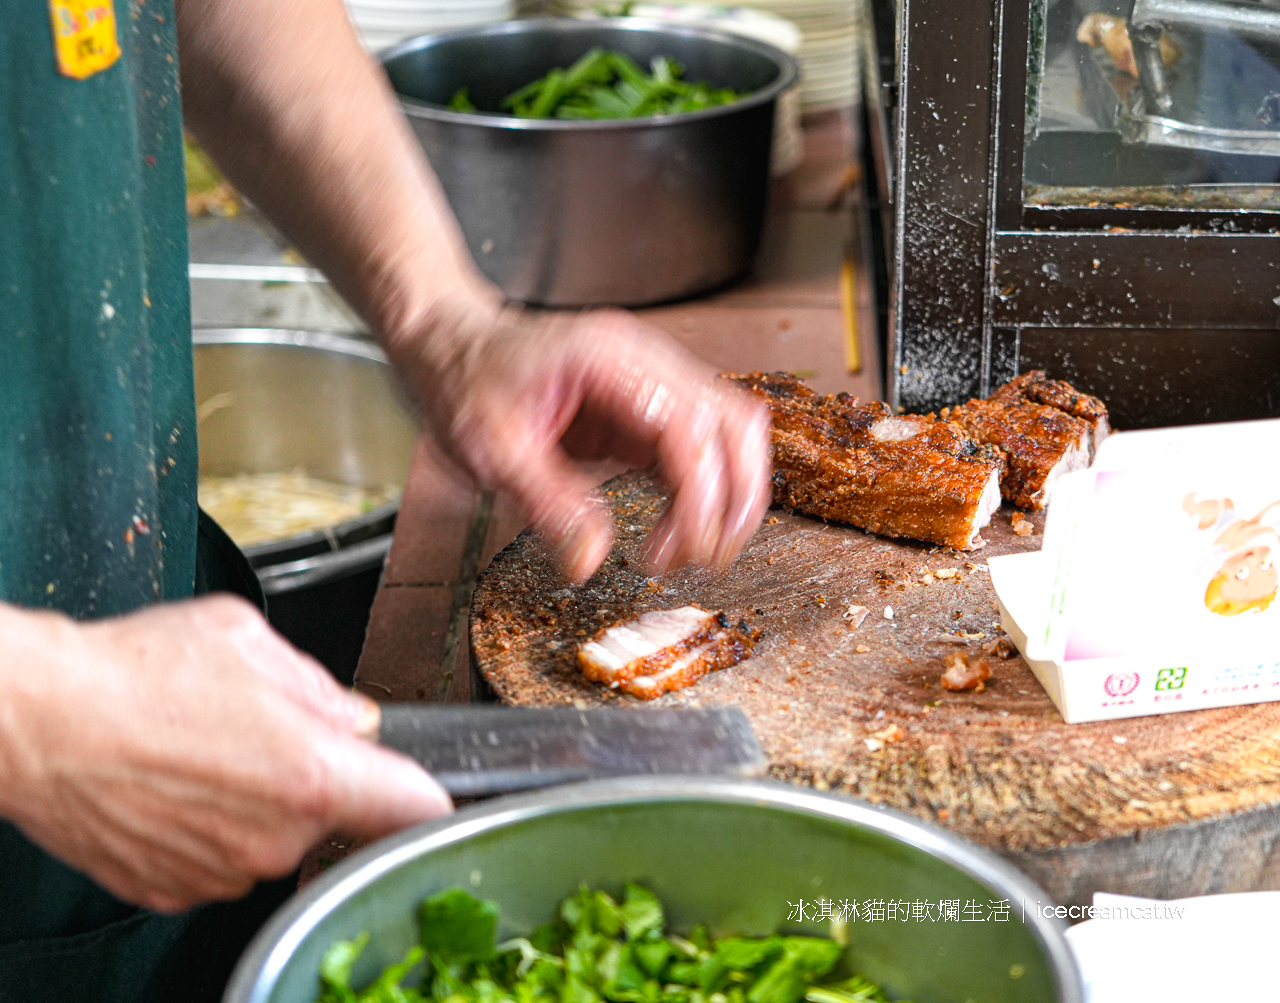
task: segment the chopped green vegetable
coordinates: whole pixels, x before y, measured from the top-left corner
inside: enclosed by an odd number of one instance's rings
[[[751,970],[781,952],[783,940],[779,935],[760,939],[724,938],[715,944],[715,955],[725,969],[745,971]]]
[[[449,888],[425,900],[420,910],[420,941],[361,991],[351,987],[352,971],[370,939],[368,933],[332,945],[321,958],[319,1003],[802,1003],[889,1003],[879,986],[860,976],[820,983],[837,966],[844,949],[829,939],[803,936],[729,937],[713,940],[704,926],[695,927],[687,938],[664,933],[665,915],[659,898],[641,885],[627,884],[621,904],[606,893],[583,886],[559,905],[555,920],[524,936],[496,944],[497,904],[477,899],[460,887]]]
[[[523,118],[605,119],[659,116],[699,110],[733,102],[742,96],[732,90],[682,80],[683,68],[674,60],[660,56],[651,61],[651,73],[646,73],[629,57],[622,53],[595,48],[586,53],[568,68],[555,68],[543,77],[520,88],[501,100],[500,109]],[[460,87],[447,104],[452,111],[476,112],[467,87]]]
[[[624,929],[628,940],[634,940],[649,934],[660,934],[665,922],[665,916],[660,902],[653,893],[636,884],[626,884],[625,895],[621,910]]]
[[[804,997],[808,1003],[890,1003],[889,999],[877,985],[858,974],[846,981],[833,985],[809,987]]]
[[[499,911],[495,903],[477,899],[460,887],[452,887],[426,900],[421,909],[421,943],[437,966],[443,965],[459,976],[469,963],[491,960],[495,955],[495,938]]]
[[[747,1003],[797,1003],[804,995],[809,984],[815,977],[826,974],[837,962],[843,950],[834,941],[808,937],[782,937],[781,953],[746,992]]]
[[[353,940],[336,942],[323,955],[321,963],[322,992],[317,1003],[423,1003],[423,997],[415,990],[402,988],[401,984],[409,973],[418,966],[424,956],[423,948],[417,944],[411,947],[401,962],[388,966],[369,987],[357,994],[350,986],[350,970],[369,941],[367,931]]]
[[[369,935],[366,931],[351,941],[339,941],[330,946],[322,956],[320,973],[323,990],[320,1001],[336,1000],[355,1000],[355,995],[350,986],[350,973],[355,961],[366,945],[369,939]]]
[[[477,109],[470,97],[469,88],[465,87],[461,87],[454,94],[448,103],[448,109],[460,112],[475,112]]]

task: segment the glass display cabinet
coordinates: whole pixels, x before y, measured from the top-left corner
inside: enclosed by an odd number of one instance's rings
[[[894,406],[924,412],[978,394],[1027,369],[1040,368],[1108,401],[1117,428],[1280,416],[1280,0],[900,0],[873,0],[869,68],[868,148],[882,201],[888,296],[886,388]]]

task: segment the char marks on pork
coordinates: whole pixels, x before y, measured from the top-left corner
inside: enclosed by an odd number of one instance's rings
[[[969,550],[981,545],[979,532],[999,506],[1000,457],[992,447],[979,444],[958,426],[932,417],[896,415],[882,402],[863,404],[849,394],[819,396],[792,375],[755,373],[730,377],[765,399],[773,415],[773,501],[799,512],[849,524],[886,536],[912,538]]]

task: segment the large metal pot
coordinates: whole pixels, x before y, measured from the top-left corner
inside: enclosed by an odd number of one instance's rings
[[[478,267],[512,299],[545,306],[640,305],[689,296],[728,282],[748,269],[760,242],[767,192],[776,99],[799,77],[795,59],[771,45],[721,32],[636,19],[533,19],[509,22],[414,39],[383,53],[384,66],[414,129],[445,190]],[[750,93],[747,98],[719,108],[668,117],[607,121],[533,120],[504,115],[453,112],[444,107],[459,87],[466,86],[479,109],[498,109],[501,98],[559,66],[567,66],[595,46],[625,52],[644,67],[658,54],[674,58],[685,68],[685,78]]]
[[[1036,906],[1045,895],[1002,860],[939,829],[893,811],[785,785],[696,778],[632,778],[567,786],[477,805],[379,842],[333,868],[289,902],[263,929],[243,957],[225,994],[223,1003],[312,1003],[317,998],[319,957],[331,943],[369,931],[373,937],[352,978],[362,986],[415,942],[417,908],[424,897],[455,884],[499,903],[502,937],[525,934],[548,919],[555,904],[583,882],[618,893],[626,880],[652,887],[666,905],[671,926],[679,932],[706,921],[714,934],[762,935],[784,927],[828,936],[830,925],[812,920],[816,900],[888,901],[959,902],[959,921],[851,921],[847,962],[885,987],[892,997],[923,1003],[1081,1003],[1080,980],[1058,920],[1043,918]],[[989,917],[988,903],[1003,900],[1011,905],[1006,922]],[[980,903],[980,920],[965,922],[970,901]],[[794,919],[800,902],[810,904],[805,923]]]
[[[201,476],[303,470],[311,476],[364,488],[404,487],[418,429],[396,388],[383,352],[369,342],[331,334],[280,330],[232,329],[194,332],[196,403],[202,414],[199,426]],[[398,499],[340,525],[244,548],[266,592],[270,622],[296,645],[315,656],[348,685],[354,676],[374,595],[391,541],[399,504]]]

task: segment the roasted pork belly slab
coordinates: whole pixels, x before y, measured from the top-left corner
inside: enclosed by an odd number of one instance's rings
[[[1006,467],[1000,486],[1004,499],[1020,507],[1039,510],[1046,505],[1051,485],[1063,474],[1089,466],[1097,446],[1109,432],[1105,405],[1096,398],[1080,393],[1064,381],[1050,380],[1039,370],[1029,372],[998,388],[989,397],[942,410],[942,417],[960,425],[978,441],[996,446],[1005,457]]]
[[[989,400],[1023,400],[1052,407],[1089,423],[1092,429],[1090,456],[1091,461],[1097,447],[1110,432],[1107,408],[1099,398],[1079,392],[1066,381],[1049,379],[1042,370],[1034,370],[1023,374],[1003,385],[991,394]]]
[[[912,538],[970,550],[981,545],[979,531],[999,506],[1000,456],[990,447],[980,445],[956,425],[927,416],[897,416],[882,402],[863,404],[847,394],[819,396],[790,374],[754,374],[731,377],[766,400],[773,416],[773,501],[800,512],[846,523],[886,536]]]
[[[578,649],[579,664],[588,678],[622,690],[642,699],[652,699],[666,692],[688,686],[709,672],[728,667],[747,657],[759,635],[749,630],[745,621],[732,626],[726,614],[706,611],[694,605],[676,609],[651,611],[605,628]]]

